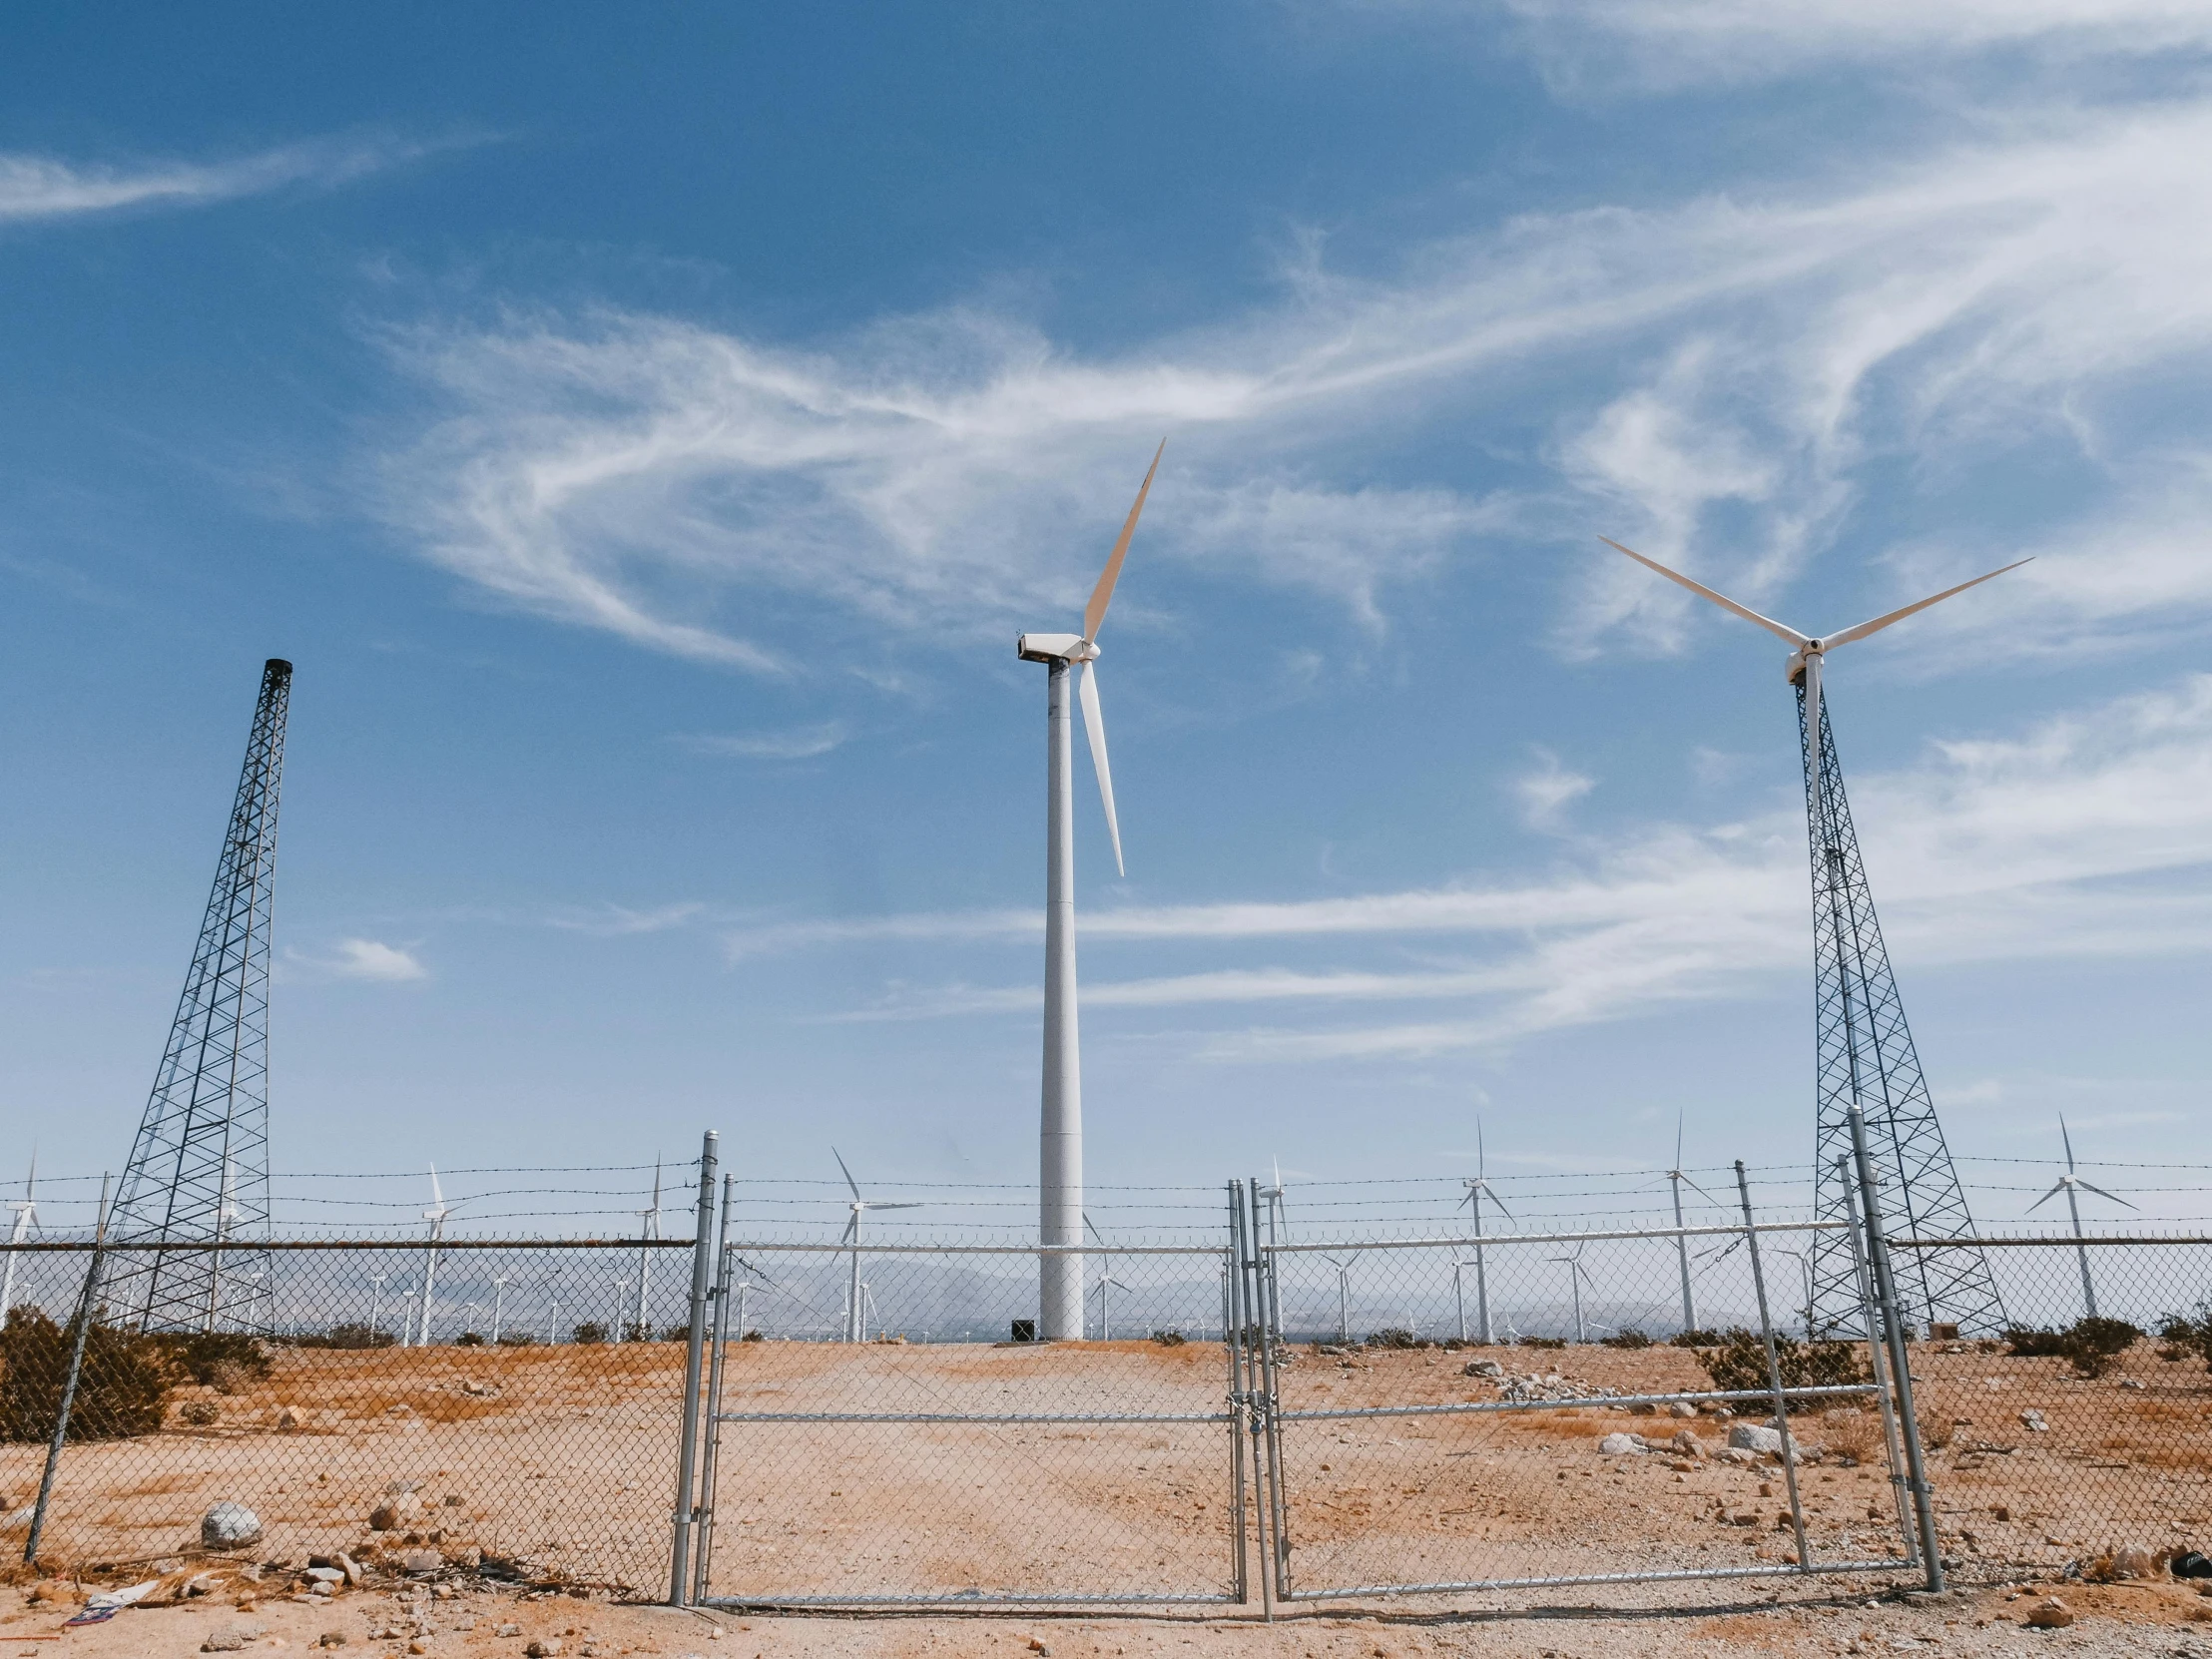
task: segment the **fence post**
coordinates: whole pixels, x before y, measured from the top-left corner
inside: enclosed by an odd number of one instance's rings
[[[45,1463],[23,1559],[27,1565],[35,1565],[82,1369],[98,1291],[108,1219],[109,1177],[104,1173],[92,1254],[76,1314],[74,1345]]]
[[[1233,1180],[1228,1185],[1228,1234],[1222,1286],[1224,1343],[1229,1372],[1230,1449],[1233,1529],[1232,1542],[1232,1572],[1235,1600],[1241,1605],[1249,1602],[1249,1529],[1247,1516],[1248,1486],[1244,1448],[1249,1397],[1243,1374],[1241,1274],[1242,1270],[1242,1185]]]
[[[1781,1370],[1764,1279],[1763,1268],[1745,1164],[1737,1159],[1735,1167],[1767,1361],[1793,1528],[1796,1538],[1800,1571],[1811,1571],[1810,1552],[1798,1486],[1796,1460]]]
[[[671,1605],[686,1606],[689,1600],[689,1559],[693,1520],[693,1502],[700,1413],[700,1390],[711,1266],[714,1252],[714,1211],[718,1142],[718,1133],[709,1130],[704,1136],[695,1234],[693,1269],[675,1510],[671,1576]]]
[[[1921,1556],[1902,1444],[1889,1378],[1884,1329],[1864,1244],[1857,1183],[1846,1155],[1836,1157],[1837,1175],[1847,1205],[1847,1234],[1854,1263],[1872,1374],[1877,1387],[1877,1399],[1899,1528],[1910,1562],[1918,1565]]]
[[[1867,1248],[1889,1355],[1908,1471],[1908,1488],[1912,1494],[1930,1592],[1940,1592],[1945,1588],[1931,1486],[1927,1478],[1925,1457],[1913,1396],[1909,1357],[1880,1205],[1873,1161],[1868,1146],[1863,1114],[1857,1101],[1851,1101],[1847,1114],[1858,1173]]]
[[[728,1242],[734,1205],[734,1176],[724,1175],[713,1299],[714,1307],[705,1408],[707,1414],[701,1436],[701,1460],[698,1478],[697,1533],[694,1541],[693,1604],[709,1594],[719,1459],[725,1354],[729,1339],[730,1306],[734,1265]]]

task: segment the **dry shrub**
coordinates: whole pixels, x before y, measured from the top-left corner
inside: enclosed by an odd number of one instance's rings
[[[1785,1388],[1858,1384],[1871,1380],[1862,1347],[1856,1343],[1828,1341],[1804,1343],[1778,1335],[1774,1338],[1776,1366]],[[1760,1334],[1738,1326],[1725,1332],[1720,1346],[1698,1350],[1698,1360],[1718,1391],[1766,1390],[1771,1384],[1766,1344]]]
[[[89,1331],[70,1421],[70,1438],[80,1440],[120,1438],[152,1433],[160,1428],[173,1381],[168,1354],[154,1341],[96,1322]],[[75,1323],[66,1329],[35,1308],[22,1304],[9,1311],[0,1333],[0,1440],[46,1441],[55,1429],[75,1343]]]
[[[1917,1414],[1920,1441],[1925,1450],[1939,1450],[1949,1445],[1953,1437],[1954,1423],[1946,1416],[1940,1415],[1928,1405],[1919,1404]]]
[[[1824,1448],[1826,1454],[1851,1458],[1862,1463],[1873,1462],[1882,1446],[1882,1436],[1878,1419],[1871,1412],[1849,1409],[1839,1409],[1828,1412],[1823,1420]]]

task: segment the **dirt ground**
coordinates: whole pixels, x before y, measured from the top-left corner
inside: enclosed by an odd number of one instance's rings
[[[1269,1624],[1244,1616],[1071,1617],[775,1616],[689,1612],[553,1596],[532,1600],[480,1592],[427,1600],[419,1590],[364,1589],[312,1607],[276,1596],[243,1609],[230,1601],[130,1608],[108,1623],[57,1634],[61,1609],[23,1605],[22,1590],[0,1591],[0,1654],[83,1659],[184,1659],[233,1631],[247,1652],[294,1651],[374,1655],[524,1656],[532,1645],[578,1659],[637,1653],[706,1659],[917,1659],[1044,1654],[1067,1659],[1396,1659],[1418,1655],[1527,1656],[1545,1659],[1732,1659],[1736,1656],[1922,1652],[1963,1655],[2060,1654],[2098,1659],[2212,1655],[2212,1603],[2171,1582],[2115,1585],[2037,1584],[1963,1592],[1933,1600],[1788,1594],[1688,1608],[1648,1605],[1596,1609],[1553,1599],[1508,1608],[1494,1601],[1442,1611],[1400,1606],[1305,1608]],[[2027,1629],[2025,1613],[2054,1591],[2078,1617],[2070,1629]]]
[[[1371,1609],[1353,1624],[1300,1603],[1269,1633],[1214,1608],[1035,1625],[1055,1651],[1625,1653],[1673,1640],[1826,1653],[1860,1630],[1928,1633],[1959,1652],[2017,1624],[2014,1606],[1985,1596],[1936,1611],[1878,1601],[1905,1584],[1895,1493],[1872,1415],[1817,1415],[1797,1424],[1811,1456],[1799,1472],[1814,1562],[1868,1564],[1828,1580],[1793,1579],[1784,1471],[1771,1461],[1720,1459],[1728,1422],[1590,1405],[1500,1413],[1337,1417],[1310,1413],[1496,1400],[1497,1383],[1463,1372],[1480,1360],[1580,1388],[1657,1393],[1706,1385],[1690,1353],[1579,1348],[1294,1354],[1281,1374],[1283,1502],[1294,1587]],[[1014,1651],[1032,1624],[984,1617],[749,1618],[708,1649],[696,1617],[475,1588],[479,1566],[656,1594],[666,1572],[681,1348],[644,1344],[614,1348],[283,1353],[270,1378],[232,1393],[181,1396],[163,1434],[69,1449],[45,1558],[101,1586],[183,1563],[211,1502],[245,1502],[268,1528],[255,1557],[291,1568],[340,1549],[393,1573],[427,1550],[471,1588],[435,1608],[435,1652],[521,1651],[491,1630],[505,1621],[544,1641],[549,1618],[637,1651],[798,1653]],[[841,1346],[774,1342],[733,1347],[716,1510],[713,1592],[734,1600],[1106,1593],[1226,1599],[1233,1577],[1232,1443],[1219,1345]],[[1961,1582],[1982,1586],[2080,1570],[2123,1546],[2158,1552],[2212,1541],[2212,1394],[2201,1363],[2165,1362],[2145,1343],[2103,1380],[1958,1344],[1915,1353],[1945,1554]],[[1513,1605],[1549,1609],[1497,1620],[1498,1592],[1429,1603],[1382,1598],[1380,1587],[1535,1576],[1710,1569],[1776,1573],[1732,1582],[1512,1591]],[[2058,1592],[2093,1616],[2047,1641],[2072,1651],[2131,1610],[2180,1637],[2202,1602],[2171,1583],[2075,1584]],[[83,1653],[194,1651],[186,1646],[112,1647],[123,1630],[204,1629],[219,1615],[198,1606],[134,1610],[65,1639]],[[344,1596],[354,1650],[391,1622],[389,1579]],[[9,1536],[36,1481],[37,1447],[0,1447]],[[256,1616],[294,1646],[320,1612],[264,1594]],[[1702,1452],[1601,1456],[1599,1437],[1629,1431],[1662,1446],[1687,1429]],[[399,1524],[371,1530],[368,1514],[409,1487]],[[894,1424],[775,1419],[892,1412]],[[1044,1415],[1143,1421],[916,1420]],[[0,1637],[39,1629],[36,1613],[0,1624]],[[218,1420],[187,1423],[196,1401]]]

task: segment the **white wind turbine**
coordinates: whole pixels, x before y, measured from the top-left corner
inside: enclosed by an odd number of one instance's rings
[[[860,1343],[863,1320],[862,1286],[859,1279],[861,1218],[864,1212],[922,1207],[918,1202],[882,1202],[863,1199],[848,1169],[832,1145],[831,1151],[852,1195],[849,1205],[848,1222],[841,1241],[849,1246],[849,1267],[845,1332],[844,1341],[849,1344]]]
[[[1322,1259],[1337,1270],[1340,1309],[1339,1330],[1339,1345],[1349,1346],[1351,1341],[1349,1313],[1349,1278],[1351,1269],[1356,1263],[1361,1252],[1356,1252],[1342,1260],[1323,1254]]]
[[[2138,1208],[2129,1201],[2092,1184],[2077,1176],[2068,1132],[2061,1114],[2060,1125],[2066,1160],[2067,1171],[2029,1210],[2029,1214],[2062,1191],[2065,1195],[2072,1221],[2084,1298],[2086,1316],[2092,1320],[2099,1317],[2087,1252],[2082,1236],[2078,1205],[2078,1191],[2085,1190],[2132,1209]]]
[[[662,1211],[662,1163],[657,1157],[651,1207],[641,1212],[641,1240],[637,1279],[638,1289],[635,1318],[632,1322],[628,1340],[649,1341],[652,1333],[647,1324],[647,1300],[649,1291],[651,1259],[654,1253],[652,1242],[660,1239],[660,1222]],[[618,1331],[617,1339],[622,1341],[624,1334]]]
[[[1048,756],[1046,949],[1040,1140],[1040,1244],[1054,1253],[1040,1256],[1039,1340],[1081,1340],[1085,1307],[1082,1225],[1082,1136],[1074,907],[1071,725],[1068,691],[1069,669],[1082,664],[1079,698],[1118,872],[1124,872],[1095,669],[1097,638],[1159,460],[1158,451],[1084,612],[1082,634],[1023,634],[1017,641],[1018,656],[1048,666]]]
[[[1101,1307],[1100,1318],[1100,1342],[1111,1342],[1111,1317],[1110,1294],[1112,1289],[1130,1290],[1128,1286],[1113,1275],[1111,1254],[1107,1252],[1107,1243],[1086,1214],[1084,1219],[1085,1227],[1100,1247],[1102,1254],[1102,1271],[1097,1287]]]
[[[1485,1248],[1482,1242],[1481,1200],[1486,1195],[1510,1221],[1510,1212],[1486,1178],[1486,1156],[1480,1119],[1476,1118],[1478,1148],[1476,1177],[1461,1179],[1465,1190],[1461,1203],[1470,1207],[1475,1243],[1473,1247],[1476,1276],[1479,1341],[1484,1346],[1492,1346],[1493,1334],[1487,1298]],[[1458,1337],[1463,1343],[1467,1338],[1463,1301],[1460,1291],[1460,1275],[1463,1264],[1455,1259],[1453,1264],[1455,1300],[1458,1305]]]
[[[1588,1277],[1581,1264],[1581,1256],[1586,1245],[1578,1244],[1576,1250],[1570,1255],[1547,1258],[1551,1262],[1569,1265],[1576,1345],[1586,1345],[1587,1340],[1582,1295],[1582,1288]],[[1593,1290],[1595,1282],[1590,1282]]]
[[[452,1207],[444,1201],[434,1166],[429,1165],[429,1176],[433,1191],[433,1206],[422,1213],[422,1219],[430,1224],[425,1261],[423,1284],[415,1334],[411,1343],[402,1346],[426,1347],[430,1324],[439,1246],[442,1239],[443,1227]]]
[[[4,1284],[0,1284],[0,1324],[14,1305],[14,1290],[18,1273],[19,1256],[17,1247],[24,1245],[36,1225],[35,1181],[36,1177],[36,1150],[35,1145],[31,1157],[24,1199],[10,1202],[14,1217],[9,1240],[10,1246],[4,1276]]]
[[[1698,1330],[1687,1240],[1682,1231],[1685,1225],[1681,1193],[1682,1185],[1687,1184],[1710,1204],[1718,1203],[1691,1179],[1682,1168],[1682,1157],[1684,1122],[1683,1114],[1678,1111],[1677,1147],[1673,1166],[1665,1173],[1672,1189],[1682,1301],[1683,1331],[1689,1332]]]

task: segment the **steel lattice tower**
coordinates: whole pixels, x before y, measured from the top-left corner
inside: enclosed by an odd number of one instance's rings
[[[273,1299],[270,1254],[256,1247],[268,1234],[268,986],[279,786],[292,665],[273,658],[266,665],[233,813],[199,940],[161,1064],[116,1201],[111,1236],[117,1243],[178,1247],[113,1254],[102,1288],[105,1317],[143,1331],[267,1331]]]
[[[1817,1057],[1817,1209],[1821,1219],[1848,1221],[1853,1213],[1838,1161],[1853,1156],[1848,1108],[1859,1102],[1889,1229],[1918,1238],[1971,1238],[1974,1229],[1919,1060],[1889,961],[1854,829],[1824,698],[1814,754],[1803,676],[1798,681],[1798,714],[1805,761],[1815,922]],[[1992,1336],[2005,1325],[2003,1309],[1983,1249],[1973,1246],[1902,1253],[1897,1284],[1908,1322],[1939,1321]],[[1861,1304],[1852,1249],[1843,1235],[1815,1234],[1815,1303],[1824,1323],[1838,1330],[1858,1330]]]

